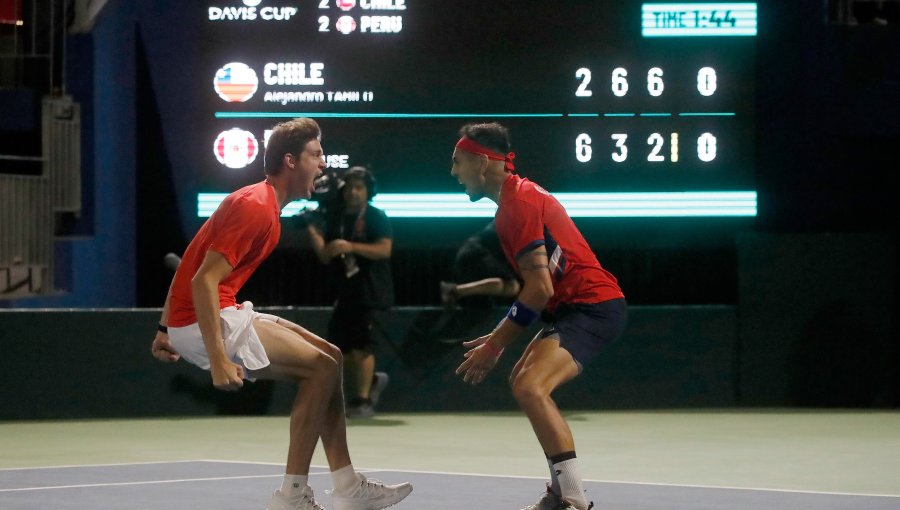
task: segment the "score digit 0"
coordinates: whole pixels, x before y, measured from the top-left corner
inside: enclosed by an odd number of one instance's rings
[[[717,75],[715,69],[711,67],[702,67],[697,74],[697,90],[703,96],[708,97],[713,95],[717,88]],[[616,67],[611,74],[610,90],[617,97],[625,97],[629,90],[628,71],[622,67]],[[661,96],[665,88],[663,80],[664,71],[659,67],[653,67],[647,71],[647,90],[650,95],[656,97]],[[576,71],[575,76],[579,83],[575,93],[575,97],[593,97],[593,92],[589,87],[592,77],[591,69],[583,67]]]
[[[704,132],[697,139],[697,158],[704,163],[708,163],[714,161],[717,155],[717,139],[712,133]],[[660,133],[652,133],[647,139],[648,150],[647,161],[651,163],[657,163],[666,161],[664,154],[666,140]],[[610,152],[610,157],[614,163],[624,163],[629,157],[628,134],[617,133],[611,135],[614,151]],[[586,133],[580,133],[575,140],[575,156],[577,161],[581,163],[587,163],[591,161],[593,153],[592,138]],[[679,162],[679,135],[676,131],[669,135],[669,161],[675,163]]]

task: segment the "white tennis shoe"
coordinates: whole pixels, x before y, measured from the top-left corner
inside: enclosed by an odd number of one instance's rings
[[[381,481],[367,478],[359,473],[360,483],[350,491],[345,492],[332,491],[333,510],[378,510],[389,507],[401,501],[409,495],[414,488],[408,483],[393,485],[386,485]]]
[[[272,498],[266,508],[268,510],[327,510],[316,501],[313,494],[313,490],[307,485],[298,493],[290,497],[286,495],[280,490],[276,490]]]
[[[568,502],[562,502],[557,508],[557,510],[580,510],[579,508],[572,504]],[[592,510],[593,506],[595,505],[591,501],[588,505],[586,510]]]
[[[548,483],[545,492],[537,503],[528,506],[521,510],[580,510],[575,505],[562,499],[561,496],[552,491],[550,483]],[[594,505],[592,501],[587,505],[587,510],[592,510]]]
[[[555,510],[559,508],[563,502],[560,496],[555,493],[551,490],[550,484],[548,484],[545,492],[537,503],[528,506],[521,510]]]

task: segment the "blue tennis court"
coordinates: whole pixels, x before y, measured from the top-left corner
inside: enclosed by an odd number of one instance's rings
[[[844,411],[826,412],[762,411],[729,411],[579,412],[566,415],[576,436],[588,496],[597,509],[636,510],[786,510],[805,509],[828,510],[900,510],[900,414]],[[283,476],[287,417],[211,417],[203,418],[0,422],[0,510],[46,509],[263,509]],[[543,490],[547,471],[526,419],[517,413],[445,413],[384,414],[373,420],[349,421],[348,439],[356,468],[387,483],[412,482],[414,493],[394,508],[441,510],[481,508],[519,509],[538,500]],[[320,503],[330,509],[331,480],[321,448],[313,458],[310,482]]]
[[[49,509],[114,509],[170,510],[176,508],[264,508],[268,495],[280,481],[283,471],[280,465],[254,463],[197,460],[193,461],[13,469],[0,470],[0,503],[4,510]],[[584,484],[598,508],[641,510],[723,509],[734,510],[766,509],[875,510],[900,509],[900,497],[782,490],[666,485],[592,480]],[[521,508],[534,502],[539,496],[540,480],[524,477],[432,472],[397,471],[368,469],[366,475],[392,483],[409,480],[415,487],[414,493],[395,508],[424,508],[436,510],[483,508]],[[311,471],[310,482],[320,502],[329,507],[329,499],[325,491],[331,487],[327,469],[318,467]]]

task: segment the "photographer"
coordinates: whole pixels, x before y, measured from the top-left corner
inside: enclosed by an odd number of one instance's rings
[[[369,418],[374,416],[374,408],[388,380],[387,373],[375,372],[374,335],[379,329],[380,316],[393,304],[393,287],[390,263],[392,244],[392,232],[390,223],[385,213],[369,203],[377,192],[375,178],[367,168],[357,166],[349,169],[337,182],[338,193],[323,209],[320,222],[309,222],[307,228],[313,249],[321,263],[329,265],[329,271],[336,282],[337,298],[328,329],[328,338],[340,348],[344,355],[344,373],[346,383],[353,396],[348,399],[347,418]]]

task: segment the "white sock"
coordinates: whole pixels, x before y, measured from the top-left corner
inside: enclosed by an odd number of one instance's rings
[[[587,508],[587,504],[581,478],[580,472],[578,468],[576,457],[553,464],[553,469],[559,473],[558,476],[562,498],[578,508],[583,510]]]
[[[287,496],[297,493],[303,489],[308,484],[308,475],[290,475],[285,473],[281,489],[281,492]]]
[[[331,473],[333,480],[335,491],[342,492],[348,492],[350,491],[360,484],[360,479],[351,464]]]
[[[561,492],[559,479],[555,468],[552,461],[548,457],[547,461],[550,473],[551,491],[558,496]]]

